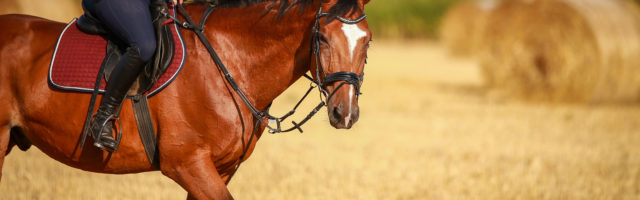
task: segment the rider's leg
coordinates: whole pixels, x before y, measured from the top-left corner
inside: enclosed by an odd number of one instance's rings
[[[142,59],[146,61],[150,60],[155,52],[156,46],[156,38],[152,23],[151,14],[149,8],[150,0],[103,0],[99,1],[93,0],[88,0],[91,12],[108,27],[113,34],[131,46],[139,46]]]
[[[127,92],[143,67],[151,58],[155,52],[156,44],[149,8],[149,0],[104,0],[102,1],[96,1],[90,4],[95,15],[99,19],[107,26],[114,35],[128,44],[127,52],[123,56],[110,76],[106,90],[97,113],[93,118],[91,127],[95,141],[94,145],[104,150],[113,150],[115,146],[115,142],[112,135],[112,130],[109,119],[123,100]]]
[[[112,127],[109,119],[115,112],[118,106],[120,106],[127,92],[145,63],[141,57],[138,48],[134,46],[128,48],[126,53],[122,58],[112,73],[109,79],[105,94],[102,99],[98,111],[93,117],[91,128],[95,141],[94,145],[104,150],[111,150],[115,148],[115,141],[112,135]],[[100,136],[100,140],[96,138]]]

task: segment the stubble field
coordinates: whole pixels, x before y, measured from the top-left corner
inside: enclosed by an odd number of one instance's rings
[[[581,105],[537,103],[516,101],[484,89],[479,69],[474,62],[449,57],[437,43],[421,41],[376,41],[370,51],[363,89],[364,96],[360,98],[361,114],[360,121],[350,130],[336,130],[330,127],[324,110],[305,127],[303,134],[293,133],[278,135],[265,134],[260,140],[254,153],[241,168],[228,187],[236,199],[636,199],[640,198],[640,105]],[[128,175],[106,175],[85,172],[62,165],[44,155],[35,147],[25,153],[16,149],[6,158],[0,190],[0,199],[184,199],[187,193],[169,179],[156,172]],[[275,101],[274,112],[283,113],[293,105],[308,83],[302,82]]]

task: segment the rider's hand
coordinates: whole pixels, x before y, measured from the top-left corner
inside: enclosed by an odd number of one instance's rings
[[[184,0],[172,0],[173,4],[177,6],[179,4],[177,3],[182,4]]]

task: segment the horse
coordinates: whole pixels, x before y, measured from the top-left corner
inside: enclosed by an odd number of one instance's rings
[[[256,116],[229,83],[194,32],[186,29],[181,30],[188,51],[185,66],[173,83],[148,100],[157,134],[159,164],[155,166],[148,162],[137,131],[132,110],[129,106],[123,106],[120,119],[124,134],[120,149],[114,153],[104,152],[90,145],[78,146],[91,94],[57,90],[47,83],[48,65],[51,59],[58,35],[66,24],[31,16],[21,15],[2,15],[0,19],[0,103],[0,170],[6,155],[16,146],[25,151],[32,144],[50,157],[69,166],[91,172],[116,174],[135,173],[159,170],[186,190],[188,199],[233,199],[226,185],[240,163],[248,158],[265,128],[265,123],[253,123],[266,120]],[[237,86],[256,109],[266,110],[276,97],[309,71],[313,80],[326,83],[320,87],[329,95],[326,105],[330,124],[336,128],[350,128],[358,119],[359,113],[357,84],[345,84],[345,78],[326,82],[330,74],[347,73],[362,77],[371,35],[366,20],[353,21],[364,14],[364,6],[369,0],[297,0],[293,1],[271,0],[237,0],[227,4],[221,3],[204,24],[204,34],[237,82]],[[185,9],[197,22],[204,17],[205,4],[185,5]],[[250,140],[254,131],[256,139]]]

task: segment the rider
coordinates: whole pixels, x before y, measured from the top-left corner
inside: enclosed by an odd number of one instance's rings
[[[116,143],[112,134],[112,126],[109,122],[116,109],[122,102],[127,92],[135,80],[145,64],[150,61],[156,50],[156,40],[149,7],[151,2],[156,0],[82,0],[83,5],[87,11],[100,20],[119,39],[126,43],[127,47],[126,52],[118,62],[109,79],[108,84],[97,113],[93,117],[91,123],[91,134],[95,141],[94,146],[106,151],[112,151],[115,147]],[[170,0],[175,6],[178,3],[182,4],[184,0]]]

